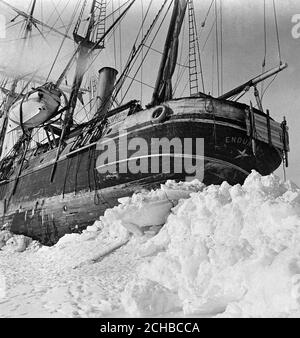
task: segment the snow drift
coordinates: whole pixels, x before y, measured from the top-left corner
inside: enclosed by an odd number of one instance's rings
[[[140,266],[137,279],[128,286],[123,296],[123,303],[129,312],[135,315],[156,314],[155,302],[159,302],[161,297],[160,293],[171,294],[165,308],[159,310],[168,312],[172,307],[176,309],[180,305],[186,315],[219,314],[236,317],[263,316],[300,316],[300,191],[290,183],[283,183],[274,175],[263,177],[256,172],[252,172],[243,185],[230,186],[226,181],[220,186],[210,186],[196,193],[192,193],[189,199],[181,200],[169,216],[165,225],[158,235],[146,242],[140,249],[140,253],[149,259]],[[148,286],[151,285],[158,298],[145,308],[144,298],[152,293]]]
[[[158,190],[149,192],[145,191],[120,200],[120,205],[112,209],[108,209],[103,217],[81,234],[66,235],[52,248],[39,248],[23,239],[18,241],[6,231],[0,233],[0,245],[3,250],[14,247],[19,253],[27,246],[37,248],[34,254],[63,270],[70,268],[88,271],[90,264],[105,264],[105,260],[111,253],[115,254],[115,264],[122,262],[124,254],[120,248],[127,247],[126,255],[129,251],[134,259],[126,280],[115,296],[119,299],[113,306],[109,306],[109,300],[105,299],[106,309],[114,309],[117,303],[120,310],[134,316],[156,316],[173,312],[179,314],[198,316],[204,315],[234,317],[300,317],[300,190],[290,182],[283,182],[274,175],[263,177],[253,170],[243,185],[231,186],[225,182],[219,186],[205,186],[197,181],[182,183],[168,182]]]

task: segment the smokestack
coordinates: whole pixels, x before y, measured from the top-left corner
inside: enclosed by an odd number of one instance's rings
[[[98,115],[102,115],[106,113],[110,108],[112,103],[111,101],[111,97],[115,82],[118,72],[115,68],[105,67],[99,70],[99,76],[96,94],[96,114]]]

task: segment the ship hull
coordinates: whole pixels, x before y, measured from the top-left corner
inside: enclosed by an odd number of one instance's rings
[[[142,157],[147,159],[149,165],[148,170],[143,172],[133,173],[128,170],[124,172],[110,170],[115,165],[125,161],[117,157],[115,161],[106,162],[107,173],[100,169],[99,158],[103,154],[102,143],[114,143],[116,151],[120,150],[120,131],[116,132],[112,131],[111,135],[107,135],[97,142],[60,158],[56,168],[54,179],[50,182],[55,153],[39,156],[24,172],[19,178],[13,196],[9,195],[14,186],[14,179],[0,184],[0,209],[2,225],[6,224],[11,231],[17,234],[25,234],[46,244],[50,245],[56,242],[63,234],[79,231],[91,224],[103,214],[107,208],[117,205],[120,197],[128,196],[142,189],[150,189],[158,187],[168,179],[181,180],[191,179],[193,175],[187,175],[187,171],[176,172],[172,166],[169,171],[163,169],[163,162],[159,160],[159,170],[155,174],[151,167],[153,157],[162,158],[161,154],[152,155],[148,152]],[[191,147],[191,154],[185,154],[199,159],[201,167],[200,173],[202,181],[206,184],[221,184],[224,180],[231,184],[242,183],[253,168],[265,175],[274,171],[281,164],[281,154],[275,147],[260,141],[256,141],[254,156],[252,139],[248,136],[245,120],[234,118],[223,118],[219,119],[215,116],[208,116],[197,111],[186,111],[174,114],[169,118],[158,123],[148,121],[130,126],[122,131],[122,135],[126,135],[126,143],[138,139],[143,139],[150,149],[154,138],[158,139],[165,138],[172,140],[176,138],[183,143],[186,139],[203,140],[203,147],[201,151],[195,147]],[[135,161],[134,152],[128,153],[125,162]],[[170,152],[170,157],[174,157],[174,153]]]

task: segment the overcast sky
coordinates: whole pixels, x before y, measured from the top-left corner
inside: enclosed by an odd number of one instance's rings
[[[300,134],[298,130],[300,126],[300,25],[294,28],[294,32],[299,34],[292,35],[292,29],[297,24],[292,22],[292,18],[297,19],[297,13],[300,21],[300,0],[275,0],[277,13],[282,61],[289,63],[288,69],[279,74],[266,93],[263,102],[264,108],[270,109],[271,116],[280,122],[285,115],[289,126],[291,151],[289,155],[290,165],[287,171],[288,178],[300,185]],[[261,67],[264,54],[264,29],[263,0],[222,0],[223,24],[222,34],[223,38],[223,86],[225,92],[255,76],[261,72]],[[207,37],[215,16],[213,7],[200,37],[206,91],[216,95],[216,74],[215,67],[212,67],[213,57],[215,63],[215,34],[214,29],[203,51],[202,48]],[[142,11],[145,12],[150,0],[137,0],[133,8],[122,23],[122,38],[120,43],[124,57],[129,53],[129,41],[134,39],[140,24],[142,16]],[[279,61],[273,9],[273,0],[266,0],[267,53],[266,64],[266,70],[278,65]],[[69,18],[78,0],[42,0],[43,10],[42,14],[36,14],[39,19],[46,20],[53,11],[55,3],[61,9],[68,4],[66,12],[62,13],[62,18]],[[144,67],[141,79],[147,84],[153,86],[161,54],[151,51],[152,62]],[[198,29],[203,21],[212,0],[194,0]],[[114,66],[115,55],[108,48],[101,59],[102,64],[95,64],[96,69],[103,65]],[[7,44],[0,43],[0,61],[10,60],[14,57]],[[55,56],[55,52],[49,50],[40,43],[35,53],[41,59]],[[11,4],[26,10],[31,0],[6,0]],[[143,98],[144,104],[148,103],[152,92],[150,87],[144,86]],[[162,43],[166,29],[163,29],[160,40],[152,46],[162,51]],[[162,3],[162,0],[154,0],[151,12],[152,16]],[[0,4],[0,12],[11,19],[12,12]],[[243,102],[254,101],[253,95],[246,95]],[[114,0],[115,7],[125,1]],[[282,167],[276,173],[282,176]],[[115,44],[119,44],[119,36],[116,37]],[[112,2],[108,0],[109,6],[112,6]],[[59,74],[59,69],[53,75]],[[57,39],[57,46],[61,40]],[[40,3],[38,9],[42,8]],[[135,93],[139,90],[137,86]]]

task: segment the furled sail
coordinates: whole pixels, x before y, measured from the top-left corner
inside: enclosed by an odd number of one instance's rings
[[[151,104],[155,105],[172,98],[172,85],[171,81],[175,68],[177,60],[179,37],[187,5],[187,0],[174,0],[174,6],[170,24],[165,44],[164,50],[156,83],[153,95]]]

